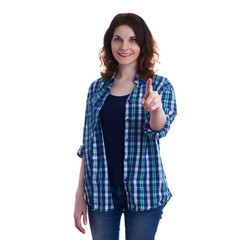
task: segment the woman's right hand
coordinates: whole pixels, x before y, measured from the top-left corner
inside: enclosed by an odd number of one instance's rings
[[[83,224],[86,225],[87,225],[87,205],[83,194],[80,194],[76,193],[75,205],[74,214],[75,226],[78,230],[84,234],[85,234],[85,229],[82,227],[81,220],[83,216]]]

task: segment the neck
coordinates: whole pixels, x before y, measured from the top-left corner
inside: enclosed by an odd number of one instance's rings
[[[135,78],[137,70],[136,72],[136,66],[122,65],[119,64],[118,68],[118,72],[117,73],[116,78],[119,79],[131,80]]]

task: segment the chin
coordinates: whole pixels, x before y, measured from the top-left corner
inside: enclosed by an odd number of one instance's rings
[[[137,62],[135,61],[131,61],[127,60],[129,61],[125,60],[123,60],[121,59],[117,62],[122,65],[127,65],[134,64]]]

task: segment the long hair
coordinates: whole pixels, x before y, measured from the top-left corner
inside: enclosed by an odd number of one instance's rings
[[[131,13],[122,13],[124,14],[119,14],[114,17],[109,27],[105,33],[103,46],[99,53],[99,57],[101,62],[101,66],[103,66],[103,70],[101,74],[103,81],[106,82],[110,79],[114,72],[117,72],[118,67],[118,63],[115,59],[112,53],[111,48],[111,42],[113,37],[114,31],[117,27],[123,25],[127,25],[132,28],[135,34],[137,42],[140,48],[140,53],[137,62],[137,73],[143,80],[147,80],[149,78],[153,78],[155,75],[154,68],[155,64],[158,60],[159,55],[158,52],[158,48],[156,42],[153,37],[147,25],[143,19],[139,16],[135,14]]]

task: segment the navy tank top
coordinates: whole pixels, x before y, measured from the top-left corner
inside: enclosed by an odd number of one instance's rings
[[[105,148],[107,160],[109,177],[110,183],[113,186],[124,186],[123,179],[123,170],[124,148],[124,139],[125,117],[125,107],[126,101],[129,95],[121,96],[115,96],[110,94],[107,98],[100,112],[100,115],[103,133],[104,139]]]

